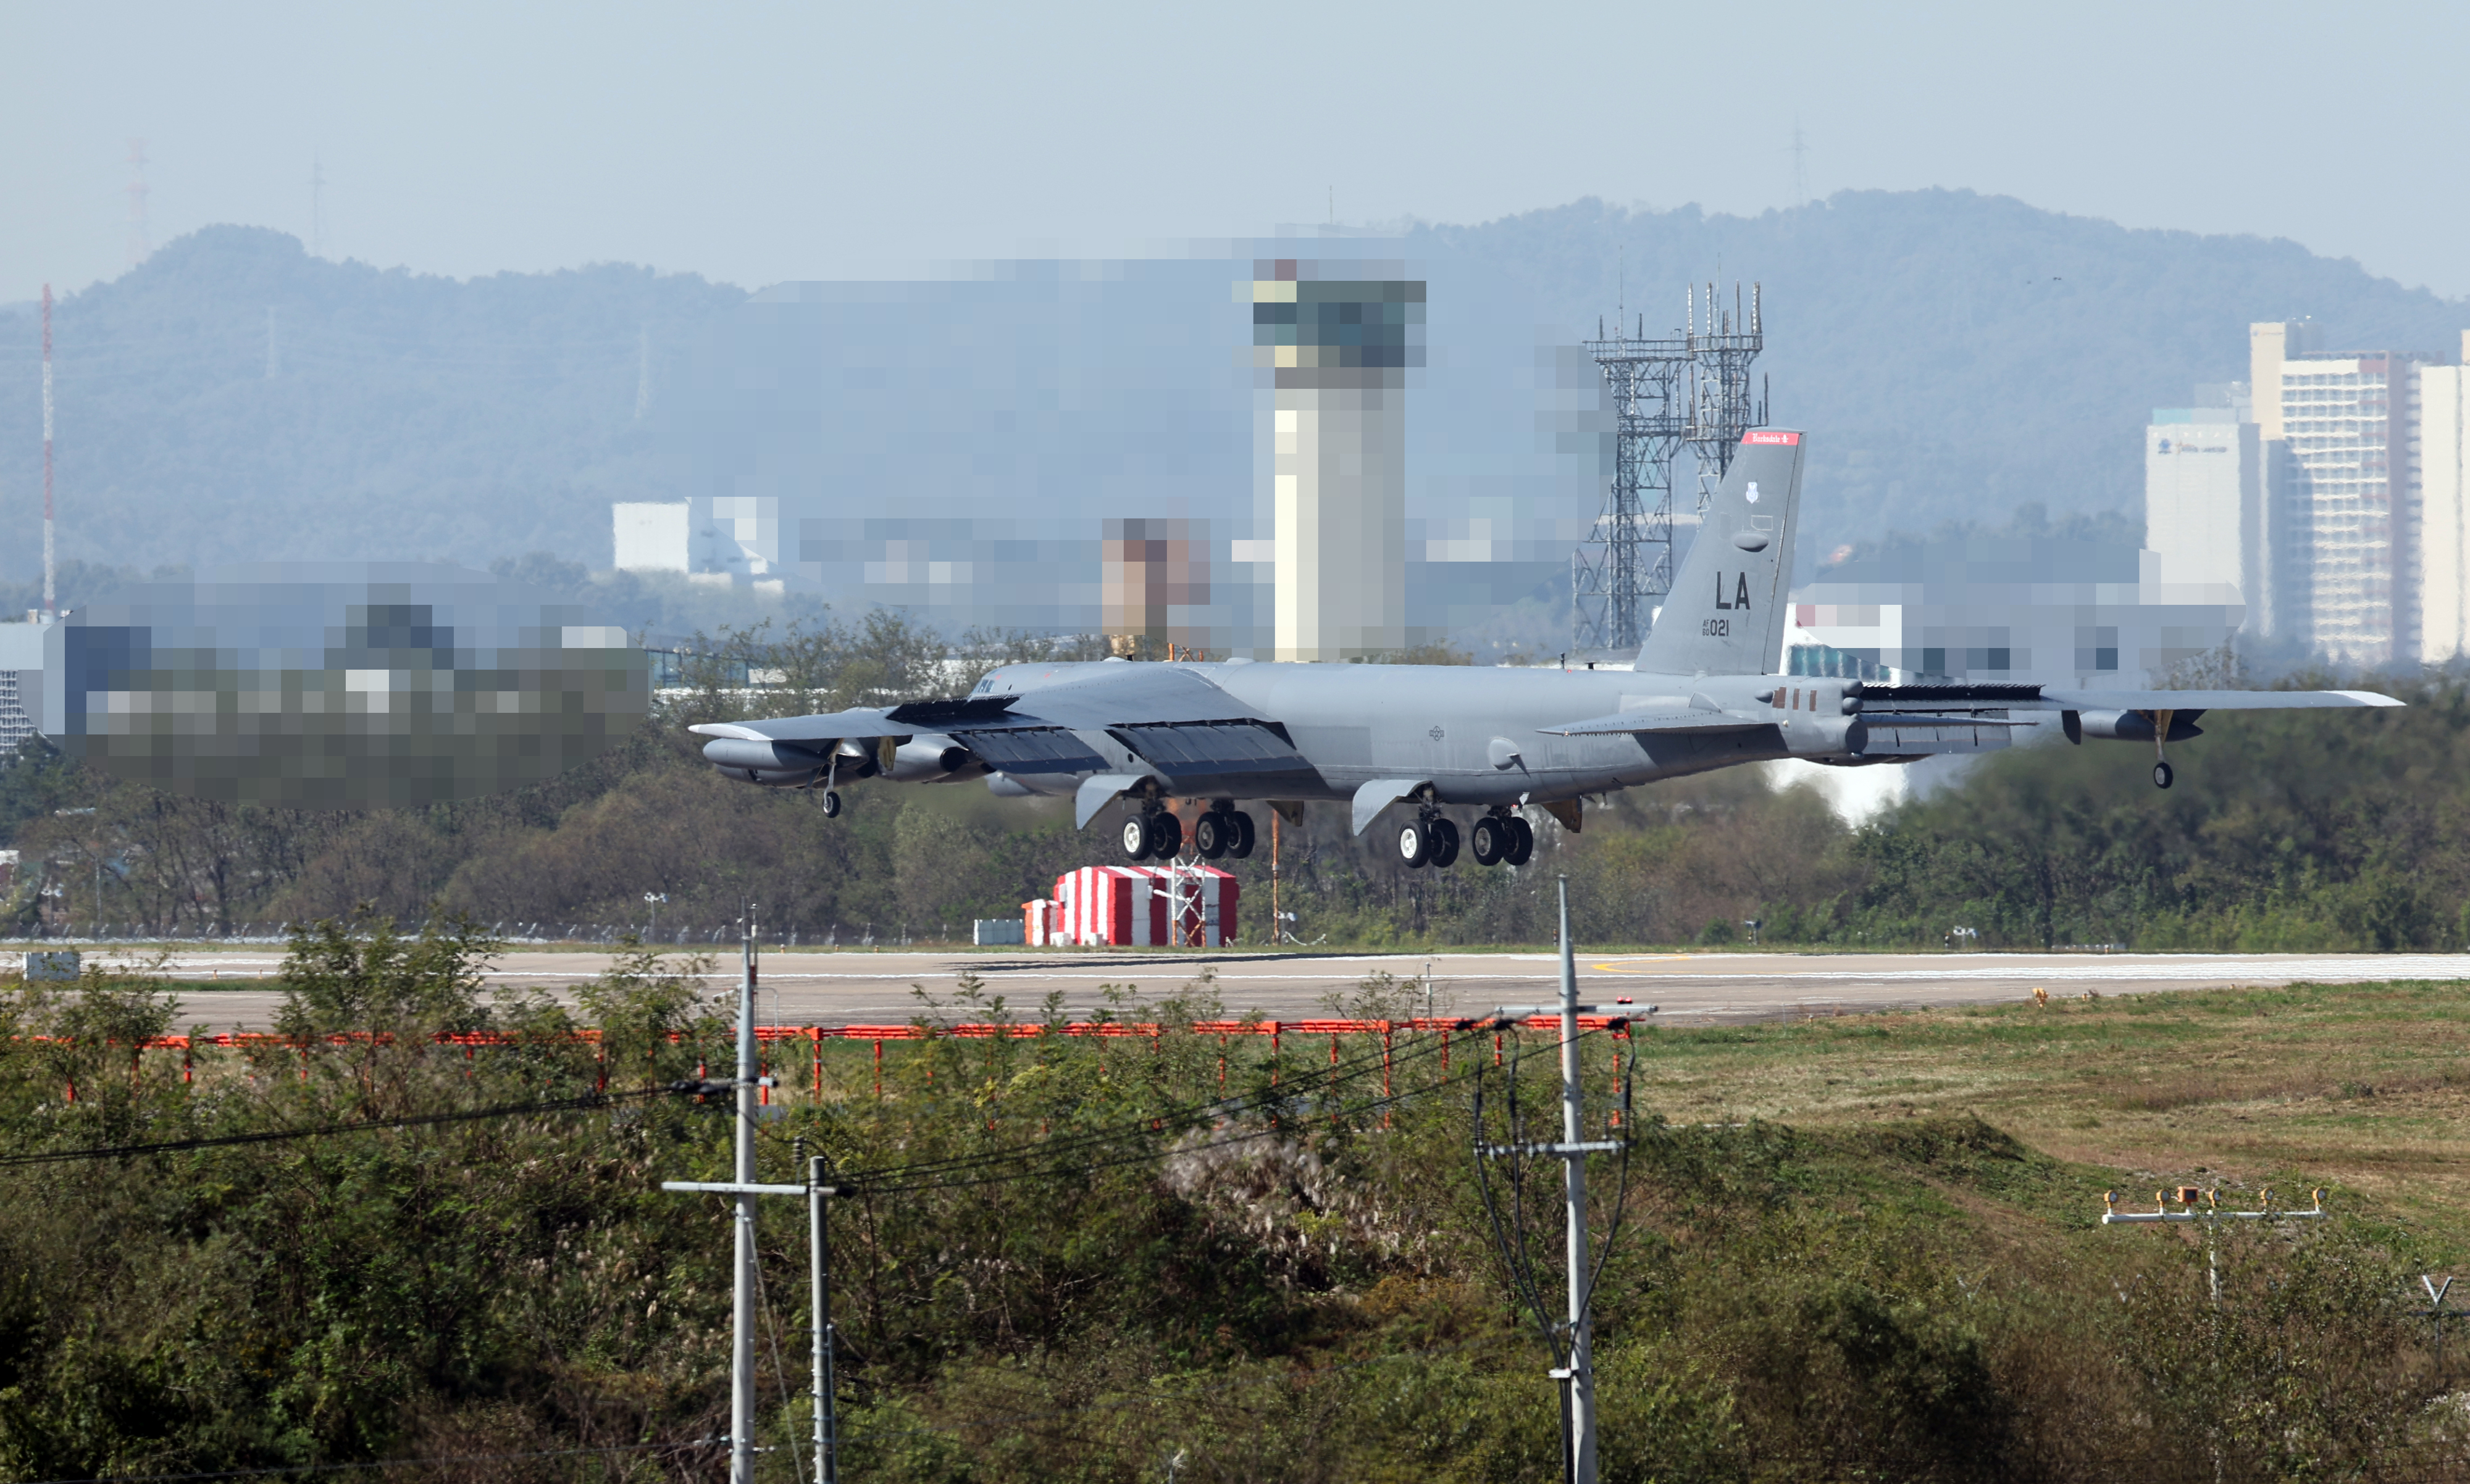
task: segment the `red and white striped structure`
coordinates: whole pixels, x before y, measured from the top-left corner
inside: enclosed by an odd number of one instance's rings
[[[1231,873],[1210,866],[1177,865],[1163,867],[1086,867],[1059,876],[1052,904],[1031,903],[1023,907],[1032,943],[1086,946],[1227,946],[1235,941],[1240,885]],[[1044,916],[1043,937],[1037,918]]]
[[[1047,946],[1060,942],[1060,903],[1052,899],[1037,899],[1022,904],[1024,923],[1024,943],[1031,946]]]

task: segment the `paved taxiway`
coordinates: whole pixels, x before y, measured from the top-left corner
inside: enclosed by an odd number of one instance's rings
[[[1135,985],[1144,998],[1174,991],[1210,965],[1227,1011],[1291,1019],[1328,1015],[1327,1002],[1379,972],[1420,982],[1429,970],[1436,1011],[1465,1015],[1504,1002],[1526,1004],[1551,998],[1558,966],[1550,953],[1341,954],[992,949],[881,952],[772,951],[763,957],[761,1019],[783,1024],[902,1023],[919,1011],[913,985],[948,1001],[959,974],[971,970],[1017,1010],[1030,1012],[1056,991],[1076,1011],[1099,1004],[1102,985]],[[1817,955],[1739,953],[1661,955],[1581,954],[1581,994],[1591,1002],[1657,1005],[1667,1022],[1700,1023],[2019,1000],[2040,986],[2056,997],[2293,983],[2470,979],[2470,955],[2047,955],[2026,954]],[[162,972],[231,986],[183,992],[180,1021],[223,1030],[267,1028],[281,998],[267,981],[281,960],[270,944],[209,948],[175,946]],[[609,955],[588,951],[524,951],[497,960],[488,977],[498,985],[564,994],[609,964]],[[735,984],[734,951],[718,962],[710,982],[716,993]]]

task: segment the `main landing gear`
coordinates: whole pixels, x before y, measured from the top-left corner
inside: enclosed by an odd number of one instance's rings
[[[1530,860],[1535,842],[1532,828],[1523,818],[1503,808],[1477,820],[1468,831],[1468,844],[1477,864],[1486,866],[1501,864],[1519,866]],[[1403,826],[1398,837],[1399,857],[1408,868],[1446,868],[1455,863],[1460,847],[1457,824],[1433,809],[1427,808],[1412,822]]]
[[[1410,869],[1429,865],[1438,869],[1454,864],[1459,849],[1459,835],[1456,823],[1435,812],[1427,812],[1406,824],[1401,830],[1398,841],[1401,859]]]
[[[1534,846],[1533,830],[1526,821],[1512,812],[1491,813],[1476,822],[1470,833],[1470,845],[1476,864],[1487,866],[1498,864],[1523,866],[1530,859]]]
[[[2153,770],[2153,779],[2155,786],[2161,789],[2167,789],[2172,786],[2175,777],[2172,765],[2164,759],[2156,761]]]
[[[1251,854],[1256,839],[1254,823],[1248,815],[1234,808],[1231,800],[1219,800],[1196,820],[1191,832],[1195,851],[1204,859],[1246,859]],[[1172,859],[1182,852],[1185,832],[1179,819],[1161,805],[1150,805],[1126,820],[1121,836],[1126,857],[1132,861]]]

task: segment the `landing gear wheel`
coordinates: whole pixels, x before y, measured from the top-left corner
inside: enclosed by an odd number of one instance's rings
[[[1254,823],[1247,813],[1237,811],[1228,813],[1227,817],[1235,826],[1234,838],[1228,848],[1228,855],[1239,860],[1248,858],[1252,851],[1256,839]]]
[[[1199,854],[1205,859],[1214,860],[1222,858],[1230,847],[1236,831],[1227,815],[1213,811],[1200,815],[1193,827],[1193,843]]]
[[[1531,825],[1522,818],[1512,816],[1503,822],[1510,829],[1512,837],[1509,846],[1503,856],[1504,863],[1513,867],[1525,866],[1531,857],[1534,846],[1534,833]]]
[[[1446,818],[1438,818],[1430,823],[1436,839],[1436,846],[1431,864],[1436,869],[1443,869],[1453,865],[1458,854],[1460,846],[1459,832],[1454,822]]]
[[[1127,858],[1136,862],[1148,858],[1153,852],[1155,843],[1155,835],[1148,816],[1134,815],[1125,821],[1122,831],[1122,843]]]
[[[1183,844],[1183,829],[1177,817],[1171,813],[1162,812],[1151,818],[1151,826],[1154,834],[1151,853],[1154,859],[1169,860],[1180,853]]]
[[[1476,864],[1486,867],[1498,864],[1504,858],[1514,834],[1503,818],[1486,816],[1476,821],[1469,831],[1469,845]]]
[[[1418,820],[1408,823],[1402,827],[1398,840],[1398,849],[1403,864],[1411,869],[1422,868],[1433,858],[1435,843],[1433,831],[1424,822]]]
[[[2157,788],[2166,790],[2172,786],[2175,777],[2173,766],[2165,760],[2155,762],[2153,772],[2153,781]]]
[[[841,813],[843,806],[842,800],[836,791],[827,789],[820,797],[820,806],[825,819],[837,819]]]

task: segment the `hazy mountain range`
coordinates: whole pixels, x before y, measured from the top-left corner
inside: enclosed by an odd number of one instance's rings
[[[2243,378],[2249,320],[2312,315],[2335,343],[2451,354],[2470,309],[2282,242],[2125,228],[1964,192],[1856,193],[1754,218],[1625,211],[1591,200],[1473,226],[1420,226],[1385,243],[1433,285],[1429,422],[1410,443],[1418,490],[1500,476],[1549,516],[1584,519],[1599,497],[1601,419],[1554,424],[1545,350],[1593,335],[1622,305],[1652,333],[1678,325],[1689,283],[1762,283],[1774,421],[1813,431],[1806,550],[1952,521],[2000,522],[2026,501],[2067,514],[2140,511],[2141,433],[2150,407],[2183,404],[2193,383]],[[54,309],[62,555],[135,568],[272,557],[432,557],[477,564],[534,550],[598,568],[609,564],[608,501],[729,492],[707,457],[714,425],[682,429],[678,419],[764,377],[712,352],[755,301],[744,290],[623,266],[457,281],[310,258],[293,238],[262,229],[217,226],[172,243],[125,276],[63,298]],[[1188,357],[1194,378],[1233,386],[1224,432],[1195,439],[1192,411],[1151,461],[1021,434],[1055,405],[1054,376],[1014,353],[967,369],[947,393],[920,379],[914,429],[874,451],[825,444],[820,458],[870,473],[816,491],[824,501],[932,516],[936,484],[888,484],[901,447],[938,439],[937,456],[999,494],[1026,447],[1047,464],[1022,490],[1061,515],[1137,514],[1144,467],[1176,465],[1179,500],[1240,505],[1253,485],[1238,363],[1243,327],[1212,273],[1191,307],[1156,308],[1174,274],[1143,280],[1145,378],[1160,355]],[[40,389],[34,305],[0,308],[0,581],[30,576],[39,561]],[[879,336],[915,369],[900,292],[872,292],[833,335]],[[927,347],[968,344],[967,293],[943,293]],[[1070,464],[1084,455],[1112,472],[1108,504],[1075,507]],[[1078,424],[1091,441],[1138,442],[1142,418]],[[861,338],[835,347],[843,381],[876,353]],[[863,388],[872,405],[900,401],[898,377]]]

